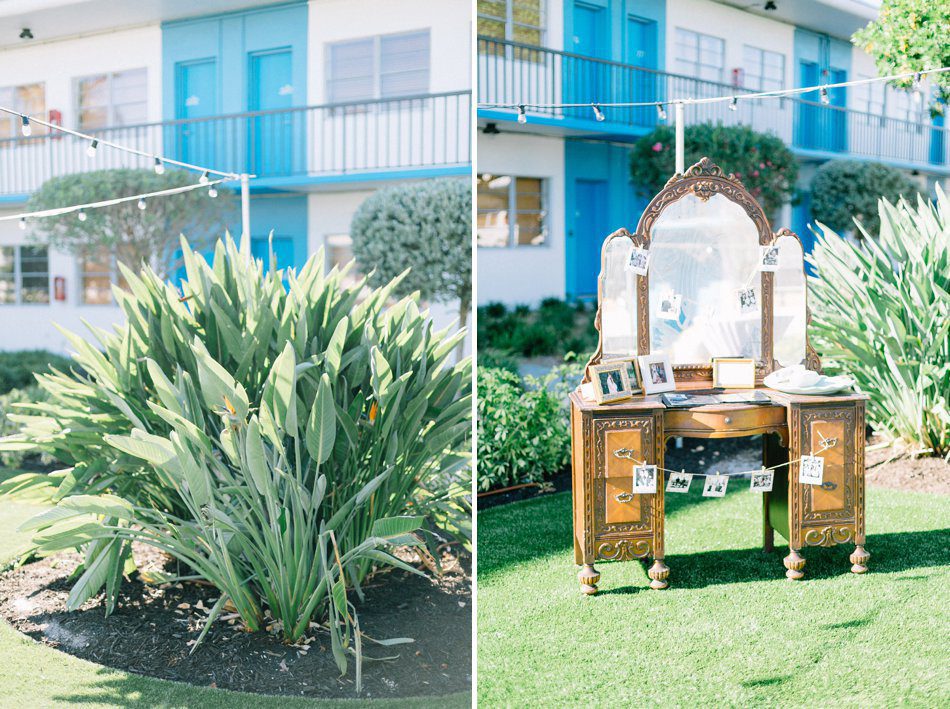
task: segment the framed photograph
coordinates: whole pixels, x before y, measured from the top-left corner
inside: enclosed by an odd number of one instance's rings
[[[638,247],[634,247],[632,251],[627,265],[629,270],[639,275],[643,276],[647,275],[649,260],[649,250]]]
[[[736,291],[738,300],[740,313],[745,314],[758,312],[758,307],[756,293],[754,288],[742,288]]]
[[[823,481],[823,457],[817,456],[803,455],[800,460],[799,482],[805,484],[818,485],[822,485]]]
[[[643,392],[641,375],[639,369],[636,356],[615,360],[610,360],[610,364],[622,363],[626,369],[630,393],[633,395],[640,394]]]
[[[692,474],[683,472],[676,472],[671,473],[666,487],[666,491],[672,493],[688,493],[692,479]]]
[[[669,293],[660,298],[657,309],[657,317],[664,320],[679,321],[681,315],[682,295],[678,294]]]
[[[656,493],[657,477],[657,465],[638,465],[633,467],[633,473],[634,479],[632,492],[636,494],[651,494]]]
[[[627,371],[627,365],[625,361],[615,361],[608,363],[604,363],[590,367],[590,375],[593,386],[594,399],[598,404],[609,403],[626,399],[632,396]]]
[[[712,359],[712,366],[713,388],[744,388],[751,389],[755,388],[755,361],[751,358],[744,358],[718,357]]]
[[[675,384],[673,370],[668,354],[660,352],[648,355],[642,355],[638,357],[639,367],[642,378],[643,391],[647,394],[661,393],[675,390]]]
[[[774,471],[763,469],[752,474],[750,484],[750,490],[753,492],[769,492],[773,489]]]
[[[775,244],[771,244],[769,245],[761,246],[761,253],[760,270],[764,272],[776,272],[778,265],[779,247]]]
[[[727,475],[716,474],[714,475],[707,475],[702,495],[705,497],[725,497],[729,479]]]

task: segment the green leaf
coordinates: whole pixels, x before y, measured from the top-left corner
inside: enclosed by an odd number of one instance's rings
[[[305,442],[308,450],[313,459],[319,464],[325,463],[332,451],[336,436],[336,406],[333,399],[332,389],[329,376],[325,372],[320,379],[317,391],[307,424]]]

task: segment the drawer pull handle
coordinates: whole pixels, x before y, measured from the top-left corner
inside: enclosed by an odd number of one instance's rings
[[[821,488],[827,490],[832,491],[837,489],[838,485],[831,481],[827,481],[822,483]]]
[[[724,418],[724,423],[727,424],[731,424],[732,422],[732,418],[728,416]]]
[[[634,449],[624,448],[620,448],[613,451],[613,454],[615,458],[630,460],[636,462],[640,462],[635,456],[636,451]]]
[[[620,503],[626,503],[630,502],[634,499],[634,495],[631,493],[623,492],[615,495],[615,499]]]

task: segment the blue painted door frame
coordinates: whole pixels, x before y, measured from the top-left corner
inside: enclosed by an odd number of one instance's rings
[[[294,112],[265,113],[250,120],[248,143],[250,169],[254,175],[283,175],[292,174],[294,165]],[[249,54],[248,111],[270,111],[291,108],[293,94],[287,91],[288,86],[292,87],[292,52],[288,47]]]
[[[210,118],[217,114],[217,72],[216,61],[213,57],[178,63],[175,69],[176,94],[175,99],[175,119],[195,119]],[[202,165],[216,165],[216,127],[214,121],[197,121],[180,124],[174,128],[174,156],[181,161]]]
[[[818,90],[800,95],[809,104],[798,104],[795,116],[794,142],[797,147],[824,151],[843,152],[847,151],[847,112],[838,109],[846,107],[847,101],[846,88],[828,89],[829,106],[821,105],[821,96]],[[851,48],[848,43],[828,36],[796,28],[794,42],[796,74],[796,85],[800,87],[836,83],[847,81],[851,65]]]
[[[608,210],[609,204],[608,183],[606,179],[589,179],[577,178],[574,184],[574,216],[568,237],[573,243],[573,257],[570,261],[568,275],[572,280],[567,291],[578,298],[597,294],[597,278],[600,268],[600,247],[608,231]]]

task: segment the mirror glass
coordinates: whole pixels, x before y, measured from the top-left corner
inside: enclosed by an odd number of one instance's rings
[[[637,313],[636,274],[626,268],[633,248],[633,243],[628,237],[613,238],[606,246],[603,257],[603,268],[604,278],[600,304],[601,308],[602,360],[630,357],[637,355]]]
[[[649,292],[651,353],[667,352],[673,365],[708,364],[713,357],[728,356],[761,359],[761,288],[759,235],[755,225],[739,204],[716,192],[704,201],[690,192],[665,208],[650,231]]]
[[[806,286],[803,263],[803,251],[800,241],[792,235],[783,235],[775,241],[779,249],[777,269],[774,276],[773,337],[774,358],[783,367],[804,363],[806,356]]]

